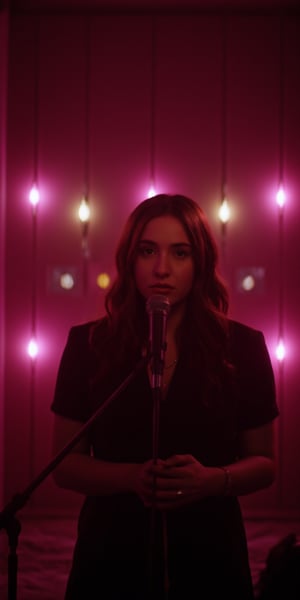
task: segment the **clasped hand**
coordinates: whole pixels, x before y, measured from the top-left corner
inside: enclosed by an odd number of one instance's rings
[[[209,482],[211,479],[211,469],[204,466],[191,455],[174,455],[164,460],[158,458],[157,461],[149,460],[139,467],[137,475],[136,487],[136,491],[146,507],[150,507],[154,504],[158,510],[168,510],[177,508],[193,502],[209,495]]]

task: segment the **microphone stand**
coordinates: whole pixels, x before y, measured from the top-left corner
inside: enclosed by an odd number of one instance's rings
[[[5,529],[7,533],[9,546],[8,565],[8,600],[16,600],[17,596],[17,577],[18,559],[17,552],[18,540],[21,529],[20,523],[16,516],[17,511],[23,508],[33,492],[55,468],[85,434],[90,427],[94,422],[114,399],[123,391],[150,359],[147,357],[143,357],[132,371],[119,386],[104,402],[93,414],[78,432],[27,487],[20,493],[16,494],[0,513],[0,530]]]
[[[160,357],[156,356],[152,357],[152,376],[151,380],[153,407],[152,436],[152,456],[154,464],[157,464],[159,452],[159,436],[160,414],[160,406],[162,398],[162,379],[164,364],[164,349]],[[153,477],[150,532],[150,563],[149,568],[150,596],[151,600],[155,600],[156,594],[154,584],[155,580],[154,573],[155,543],[155,527],[157,514],[156,499],[156,476]],[[168,598],[168,578],[166,554],[167,551],[166,546],[167,541],[166,534],[166,527],[165,514],[161,513],[162,523],[164,562],[164,584],[165,600]]]

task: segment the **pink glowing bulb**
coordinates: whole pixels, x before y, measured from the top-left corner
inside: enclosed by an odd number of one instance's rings
[[[31,359],[35,359],[37,357],[38,353],[38,345],[35,339],[33,337],[29,342],[27,347],[27,351],[29,356]]]
[[[285,205],[286,199],[286,195],[284,190],[282,186],[281,185],[277,192],[276,197],[276,201],[279,207],[281,208]]]
[[[276,356],[278,360],[280,362],[284,360],[285,356],[285,346],[282,340],[280,340],[276,348]]]
[[[29,195],[29,199],[32,206],[34,207],[38,205],[40,198],[40,196],[39,191],[36,185],[34,184],[31,189]]]

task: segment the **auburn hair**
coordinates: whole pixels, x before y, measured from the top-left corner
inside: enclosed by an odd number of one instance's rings
[[[228,322],[228,293],[227,288],[218,271],[218,249],[203,210],[194,200],[182,195],[159,194],[143,201],[133,210],[124,226],[115,254],[116,277],[105,298],[105,303],[107,327],[105,335],[97,336],[97,330],[101,322],[93,328],[92,343],[106,364],[104,370],[117,364],[121,364],[131,356],[136,356],[141,352],[147,341],[148,331],[148,319],[145,307],[145,301],[138,291],[135,283],[134,270],[139,241],[148,222],[155,218],[166,215],[170,215],[178,219],[185,230],[191,245],[194,264],[194,283],[188,298],[185,321],[179,333],[181,347],[191,354],[194,360],[199,362],[199,355],[210,380],[215,378],[216,366],[224,363],[226,354]],[[105,353],[100,352],[105,347]]]

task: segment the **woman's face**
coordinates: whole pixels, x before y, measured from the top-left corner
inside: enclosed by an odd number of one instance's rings
[[[170,215],[153,218],[145,227],[137,246],[137,257],[135,263],[135,279],[137,288],[145,299],[154,294],[160,294],[167,296],[171,305],[181,302],[186,299],[191,290],[194,279],[194,260],[192,254],[192,248],[184,228],[178,219]]]

